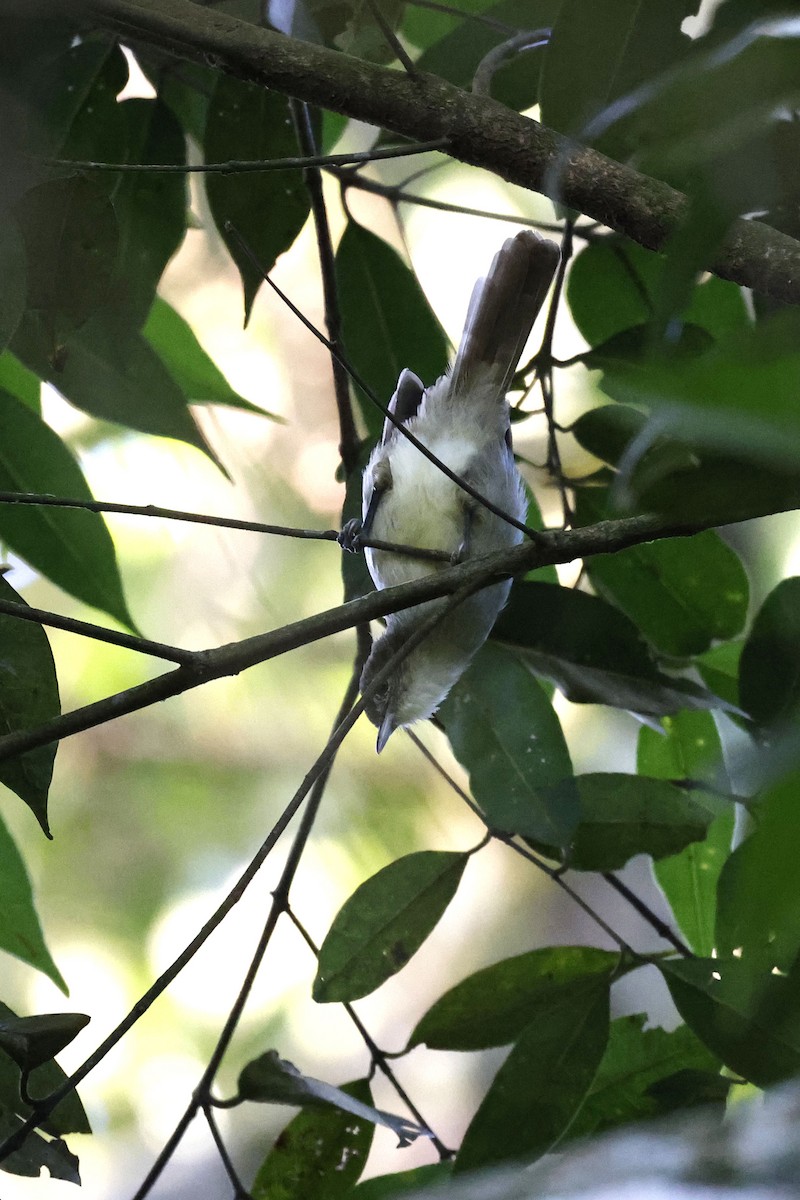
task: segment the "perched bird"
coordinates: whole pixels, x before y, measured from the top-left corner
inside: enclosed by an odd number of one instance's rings
[[[485,277],[474,286],[461,341],[451,370],[427,389],[412,371],[403,369],[389,407],[394,417],[441,461],[498,509],[521,522],[528,507],[524,487],[513,458],[507,393],[535,319],[543,303],[560,257],[558,246],[529,229],[504,242]],[[382,540],[444,551],[456,562],[517,544],[523,536],[520,530],[483,506],[429,460],[387,418],[381,438],[364,470],[362,519],[344,528],[343,545],[356,549],[359,534]],[[432,716],[487,637],[507,598],[510,580],[488,586],[462,602],[408,655],[366,705],[366,713],[378,728],[377,748],[380,753],[394,729]],[[385,632],[373,645],[361,677],[362,691],[421,622],[447,602],[440,598],[388,616]],[[432,571],[430,561],[368,548],[365,553],[372,578],[379,589],[418,579]]]

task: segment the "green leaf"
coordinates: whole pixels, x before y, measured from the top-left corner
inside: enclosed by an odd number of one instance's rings
[[[463,853],[423,851],[410,854],[390,864],[359,886],[338,913],[320,949],[312,994],[317,1002],[350,1001],[368,994],[406,965],[436,925],[456,892],[469,855]]]
[[[657,859],[674,854],[689,844],[703,839],[713,818],[729,802],[704,796],[704,804],[663,780],[615,773],[597,773],[577,776],[551,789],[551,803],[557,804],[561,796],[570,800],[577,793],[580,805],[580,817],[564,861],[574,870],[611,871],[621,868],[634,855],[643,853]],[[544,848],[553,857],[561,858],[563,853],[558,846],[545,844]]]
[[[735,820],[735,806],[731,803],[712,821],[704,841],[691,844],[677,855],[663,859],[655,865],[655,874],[683,934],[696,954],[709,957],[716,946],[715,925],[717,881],[730,850]],[[645,727],[639,732],[637,768],[643,775],[674,780],[706,781],[723,790],[729,786],[722,759],[722,746],[713,717],[709,713],[687,711],[663,719],[661,733]]]
[[[39,414],[41,409],[40,395],[41,391],[41,382],[38,376],[26,367],[9,351],[5,351],[0,357],[0,389],[11,394],[21,401],[34,412]]]
[[[0,822],[0,948],[48,976],[67,995],[68,988],[46,945],[34,902],[30,881],[22,858],[4,823]],[[6,674],[0,665],[0,682]],[[6,1043],[0,1037],[0,1046],[8,1050]]]
[[[342,1089],[301,1073],[292,1063],[280,1058],[275,1050],[265,1053],[248,1063],[241,1071],[238,1083],[238,1099],[262,1103],[308,1106],[327,1105],[371,1123],[384,1125],[392,1129],[406,1145],[419,1136],[429,1136],[429,1131],[405,1119],[379,1110]]]
[[[4,734],[35,727],[59,715],[61,710],[54,662],[48,639],[40,625],[0,613],[0,727]],[[0,763],[0,782],[17,794],[30,807],[48,837],[47,799],[57,744],[52,743]],[[25,908],[29,887],[21,859],[16,870],[13,865],[17,851],[6,833],[6,857],[10,890],[7,902],[11,916],[6,931],[6,938],[12,938],[19,907]],[[0,575],[0,598],[24,606],[22,597]],[[17,942],[18,952],[26,944],[27,932]]]
[[[245,324],[249,318],[255,296],[263,280],[263,273],[271,271],[277,258],[293,244],[309,213],[309,200],[300,170],[229,174],[213,173],[206,176],[206,190],[213,219],[239,271],[243,283]],[[300,151],[290,118],[289,100],[277,93],[219,72],[210,101],[204,139],[205,162],[209,163],[242,160],[254,161],[298,156]],[[254,257],[255,264],[244,250],[240,237]],[[238,238],[229,231],[229,223],[237,232]]]
[[[719,1076],[719,1061],[684,1024],[670,1031],[660,1028],[645,1029],[646,1014],[635,1014],[612,1021],[607,1049],[581,1110],[567,1132],[570,1138],[585,1137],[645,1118],[650,1119],[678,1110],[713,1102],[723,1106],[732,1081]]]
[[[12,1174],[27,1177],[38,1177],[45,1167],[51,1177],[80,1185],[77,1157],[70,1153],[66,1144],[59,1138],[47,1140],[36,1131],[26,1136],[23,1146],[3,1160],[2,1169]],[[23,1121],[7,1109],[0,1105],[0,1141],[4,1141],[18,1131]]]
[[[408,1049],[424,1043],[432,1049],[459,1050],[478,1050],[510,1043],[522,1034],[540,1008],[544,1015],[554,1003],[589,990],[594,992],[601,980],[609,980],[620,971],[620,954],[585,946],[559,946],[536,950],[502,960],[476,972],[449,989],[419,1020],[408,1041]]]
[[[69,594],[109,614],[130,628],[134,627],[123,594],[112,541],[101,515],[86,511],[19,505],[0,505],[0,533],[14,551]],[[93,499],[80,468],[67,448],[54,432],[21,402],[7,393],[0,391],[0,490],[55,494],[71,498]]]
[[[741,653],[739,676],[739,693],[742,707],[760,724],[767,725],[794,720],[800,708],[800,576],[783,580],[767,597],[755,618]]]
[[[351,1194],[353,1200],[389,1200],[396,1197],[400,1200],[405,1196],[416,1196],[419,1188],[444,1182],[452,1175],[452,1164],[444,1161],[433,1164],[429,1164],[393,1174],[377,1176],[358,1184]]]
[[[728,858],[719,877],[716,934],[716,948],[721,956],[733,955],[768,972],[775,968],[787,972],[800,952],[800,883],[798,879],[796,850],[800,833],[800,806],[798,800],[800,773],[794,772],[770,787],[759,797],[755,813],[756,827]]]
[[[223,404],[277,420],[281,418],[251,403],[236,393],[201,346],[188,322],[161,297],[156,296],[142,331],[150,346],[154,349],[187,400],[192,403],[204,403]]]
[[[133,172],[121,175],[113,194],[113,203],[119,227],[119,246],[112,283],[112,302],[127,311],[133,326],[140,327],[146,318],[165,267],[182,242],[186,227],[187,190],[185,177],[177,173]],[[126,124],[130,162],[145,164],[184,164],[186,159],[184,137],[175,119],[165,106],[156,101],[137,98],[125,101],[119,107]]]
[[[42,1125],[48,1133],[64,1135],[72,1132],[91,1133],[91,1127],[77,1092],[73,1090],[60,1102]],[[0,1050],[0,1105],[25,1118],[31,1114],[32,1108],[20,1099],[20,1068],[7,1054]],[[65,1073],[56,1061],[52,1059],[31,1071],[29,1078],[29,1093],[36,1098],[47,1096],[63,1085],[67,1078]],[[18,1020],[17,1015],[6,1005],[0,1002],[0,1019],[7,1021]]]
[[[109,292],[117,248],[118,232],[114,209],[102,188],[88,178],[77,176],[69,179],[46,182],[28,192],[15,212],[26,248],[28,281],[27,306],[40,318],[48,357],[55,362],[63,351],[63,342],[103,305]]]
[[[796,968],[789,977],[766,973],[760,965],[734,957],[662,962],[658,965],[680,1014],[704,1044],[731,1069],[759,1087],[767,1087],[800,1071],[800,1000]]]
[[[309,1108],[300,1112],[285,1128],[259,1168],[249,1193],[253,1200],[335,1200],[352,1194],[352,1189],[364,1167],[375,1129],[371,1122],[354,1120],[352,1114],[332,1108]],[[360,1080],[343,1086],[342,1091],[367,1106],[372,1102],[368,1080]]]
[[[744,643],[742,639],[724,643],[713,647],[695,660],[695,665],[706,685],[729,704],[739,708],[740,702],[738,681],[740,658]]]
[[[379,63],[391,63],[397,56],[376,20],[372,9],[365,0],[305,0],[304,8],[316,25],[325,44],[352,56]],[[381,15],[392,30],[396,30],[404,7],[404,0],[381,0]]]
[[[554,804],[547,790],[553,784],[573,775],[567,746],[557,717],[544,690],[515,655],[491,643],[483,647],[442,706],[438,714],[457,759],[469,771],[471,791],[491,827],[536,838],[558,845],[567,843],[577,819],[577,805],[567,794]]]
[[[564,0],[553,28],[543,70],[540,98],[543,122],[565,133],[580,135],[591,118],[607,108],[616,99],[659,72],[683,55],[690,41],[681,31],[681,21],[697,9],[697,0],[664,0],[655,6],[647,0],[597,0],[588,6],[580,0]],[[614,127],[599,142],[605,153],[625,158],[629,149]]]
[[[662,653],[676,657],[685,657],[706,651],[714,640],[727,640],[740,632],[746,620],[749,597],[748,580],[738,555],[711,529],[689,538],[671,539],[643,543],[615,554],[594,556],[586,564],[593,585],[603,597],[617,605]],[[584,488],[577,499],[578,519],[581,524],[593,524],[598,517],[596,497]]]
[[[27,292],[27,273],[25,248],[19,233],[16,223],[5,216],[0,226],[0,276],[2,283],[0,290],[0,352],[4,349],[10,340],[21,318],[25,308]]]
[[[41,359],[36,327],[25,319],[14,341],[14,349],[25,362],[50,382],[74,405],[97,419],[112,421],[147,434],[175,438],[203,451],[218,465],[218,461],[199,430],[187,406],[187,400],[159,357],[141,333],[131,331],[122,313],[107,310],[94,316],[71,340],[64,356],[56,368]]]
[[[60,1013],[22,1017],[13,1016],[0,1019],[0,1047],[17,1065],[22,1071],[30,1071],[54,1058],[64,1047],[70,1043],[89,1022],[89,1016],[78,1013]]]
[[[685,708],[721,707],[721,702],[686,679],[673,678],[659,671],[638,629],[625,615],[600,598],[568,588],[519,580],[513,585],[509,602],[494,627],[491,638],[518,647],[535,672],[553,681],[572,703],[600,703],[648,715],[670,714]]]
[[[455,1163],[455,1171],[461,1172],[510,1159],[529,1163],[548,1151],[562,1137],[581,1106],[604,1054],[609,1030],[609,980],[600,976],[594,988],[556,994],[549,1009],[540,1010],[512,1048],[467,1130]]]
[[[427,386],[431,384],[446,370],[448,355],[446,338],[422,291],[415,275],[387,243],[351,220],[338,246],[336,257],[336,273],[341,311],[344,344],[349,361],[380,401],[388,405],[402,368],[411,368]],[[373,441],[383,426],[383,416],[358,389],[362,414]]]

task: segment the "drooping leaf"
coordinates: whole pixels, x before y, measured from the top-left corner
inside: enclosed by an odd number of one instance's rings
[[[9,504],[0,506],[0,534],[14,551],[71,595],[109,614],[122,623],[134,627],[122,591],[113,543],[101,515],[86,511]],[[60,438],[34,413],[10,394],[0,391],[0,490],[54,494],[88,500],[92,498],[80,468]]]
[[[408,1041],[408,1048],[424,1043],[432,1049],[477,1050],[510,1043],[520,1036],[540,1009],[546,1015],[554,1003],[565,1001],[587,991],[595,991],[602,980],[611,980],[620,970],[620,954],[585,946],[559,946],[536,950],[502,960],[470,975],[441,996],[416,1025]]]
[[[317,1002],[349,1001],[368,994],[405,966],[439,921],[458,887],[469,856],[463,853],[423,851],[410,854],[390,864],[360,885],[338,913],[320,949],[312,994]]]
[[[372,1122],[355,1118],[351,1113],[331,1107],[303,1109],[284,1129],[259,1168],[249,1194],[256,1200],[336,1200],[349,1195],[363,1169],[375,1129]],[[361,1080],[343,1086],[342,1091],[364,1105],[372,1104],[368,1080]]]
[[[240,1099],[263,1103],[309,1106],[330,1106],[373,1124],[381,1124],[393,1130],[405,1145],[420,1136],[430,1136],[428,1130],[405,1119],[379,1110],[342,1089],[301,1073],[292,1063],[280,1058],[276,1051],[268,1051],[247,1064],[239,1074],[238,1095]]]
[[[46,945],[35,905],[30,881],[22,858],[4,823],[0,822],[0,948],[45,974],[67,995],[68,988]],[[0,665],[0,682],[4,682],[5,672]],[[0,1036],[0,1047],[8,1048]]]
[[[206,190],[213,219],[239,271],[243,283],[245,324],[249,318],[255,296],[263,280],[263,273],[271,271],[277,258],[293,244],[309,213],[309,200],[300,169],[283,171],[235,173],[231,174],[211,173],[206,178]],[[205,160],[208,164],[235,160],[256,161],[298,156],[300,152],[291,121],[288,100],[279,94],[219,72],[209,104],[204,139]],[[243,240],[254,258],[253,262],[239,239]],[[230,225],[236,230],[238,237],[230,231]]]
[[[713,818],[728,804],[725,800],[704,794],[698,799],[664,780],[612,773],[595,773],[577,776],[551,789],[551,803],[557,803],[561,795],[571,799],[577,792],[580,806],[579,820],[572,839],[566,851],[566,861],[573,870],[610,871],[620,869],[634,854],[645,853],[656,859],[675,854],[688,844],[703,839]],[[562,858],[560,847],[546,844],[542,847],[555,857]]]
[[[438,712],[456,757],[469,772],[471,791],[490,825],[509,833],[519,833],[558,845],[567,843],[577,820],[577,801],[569,796],[569,789],[554,803],[547,789],[558,781],[572,778],[572,767],[562,729],[545,692],[522,662],[506,649],[490,644],[483,647]]]
[[[211,359],[202,348],[191,327],[177,311],[161,297],[156,296],[142,332],[189,402],[223,404],[279,420],[274,414],[251,403],[235,392]]]
[[[65,1142],[60,1138],[45,1139],[38,1131],[27,1135],[22,1147],[6,1157],[1,1165],[3,1170],[15,1175],[37,1178],[45,1167],[51,1177],[80,1185],[77,1157],[70,1152]],[[0,1106],[0,1141],[4,1141],[18,1131],[23,1121],[4,1106]]]
[[[625,615],[600,598],[573,589],[525,580],[514,583],[508,604],[498,619],[491,637],[520,649],[535,672],[553,681],[573,703],[600,703],[648,715],[665,715],[685,709],[725,707],[715,696],[687,680],[669,676],[659,670],[638,629]]]
[[[433,383],[446,369],[448,354],[446,338],[414,275],[391,246],[365,228],[350,220],[338,247],[336,257],[336,273],[341,310],[344,346],[350,363],[383,404],[388,404],[402,368],[411,368],[426,385]],[[383,426],[383,416],[359,390],[361,413],[374,440]]]
[[[537,1011],[536,1018],[520,1036],[494,1080],[468,1128],[455,1161],[455,1171],[461,1172],[508,1160],[531,1162],[547,1152],[564,1134],[584,1100],[604,1054],[609,1030],[609,979],[598,977],[596,988],[556,995],[550,1008]]]
[[[800,834],[800,774],[793,772],[771,786],[759,797],[754,816],[755,827],[726,860],[719,877],[716,931],[716,947],[720,955],[733,955],[768,972],[775,968],[787,972],[800,952],[800,891],[795,852]]]
[[[606,1052],[580,1111],[568,1131],[569,1138],[583,1137],[646,1118],[651,1118],[700,1104],[714,1103],[723,1107],[731,1081],[719,1075],[719,1061],[685,1024],[670,1031],[657,1027],[645,1029],[646,1014],[636,1014],[612,1020]]]
[[[40,625],[0,613],[0,727],[4,734],[35,727],[59,715],[60,705],[55,666],[47,637]],[[27,874],[12,840],[3,827],[2,839],[7,883],[5,934],[0,936],[3,947],[25,958],[32,953],[38,958],[35,965],[57,975],[57,971],[43,945],[34,908]],[[48,837],[47,800],[57,746],[53,743],[0,763],[0,780],[30,807]],[[0,575],[0,595],[4,600],[24,605],[22,598]],[[63,981],[59,975],[56,982],[63,987]]]
[[[760,965],[737,958],[717,958],[661,962],[659,967],[681,1016],[700,1039],[728,1067],[759,1087],[766,1087],[800,1071],[800,997],[796,967],[788,977],[765,972]]]
[[[66,339],[85,323],[88,317],[103,305],[108,295],[117,251],[118,231],[114,209],[105,191],[93,181],[81,176],[46,182],[28,192],[15,211],[26,250],[28,287],[27,306],[41,321],[42,344],[49,359],[58,362]]]
[[[739,672],[739,693],[742,707],[760,724],[768,725],[793,720],[800,707],[800,576],[782,580],[765,600],[756,617],[741,652]]]
[[[88,1023],[90,1019],[87,1015],[78,1013],[61,1013],[22,1017],[0,1017],[0,1048],[24,1071],[30,1071],[54,1058],[65,1046],[69,1044]]]
[[[703,841],[692,843],[676,855],[661,859],[654,867],[656,879],[664,892],[681,930],[693,951],[700,956],[710,956],[717,944],[714,931],[717,899],[717,883],[730,849],[735,819],[735,806],[731,803],[712,822]],[[662,733],[643,727],[639,735],[637,761],[638,770],[644,775],[671,780],[708,781],[719,791],[729,786],[722,758],[722,746],[713,717],[708,713],[687,711],[662,719]]]

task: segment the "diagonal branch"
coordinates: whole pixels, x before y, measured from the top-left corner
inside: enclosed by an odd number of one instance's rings
[[[556,182],[559,200],[651,249],[660,249],[688,212],[688,198],[671,187],[582,146],[487,97],[472,95],[435,76],[394,71],[240,21],[224,13],[208,10],[188,0],[71,0],[74,10],[96,28],[110,31],[132,44],[141,43],[209,64],[233,75],[417,140],[446,138],[452,156],[529,189],[550,195]],[[788,302],[800,303],[800,242],[757,221],[734,221],[721,249],[704,265],[722,277]]]

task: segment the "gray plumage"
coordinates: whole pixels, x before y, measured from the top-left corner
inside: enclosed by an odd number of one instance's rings
[[[513,458],[506,394],[535,319],[543,303],[560,257],[556,244],[527,229],[503,243],[485,279],[476,282],[453,368],[427,389],[411,371],[402,371],[389,409],[432,453],[502,511],[522,522],[528,509],[524,488]],[[381,438],[365,469],[363,481],[363,528],[374,538],[444,551],[456,561],[518,544],[522,532],[481,505],[437,468],[387,420]],[[379,751],[395,728],[431,716],[487,637],[508,595],[510,581],[481,590],[460,604],[414,649],[367,705],[368,716],[379,727]],[[362,673],[362,691],[426,616],[444,606],[440,599],[388,616],[386,632],[376,641]],[[429,574],[431,562],[368,549],[367,562],[376,587],[385,588]]]

